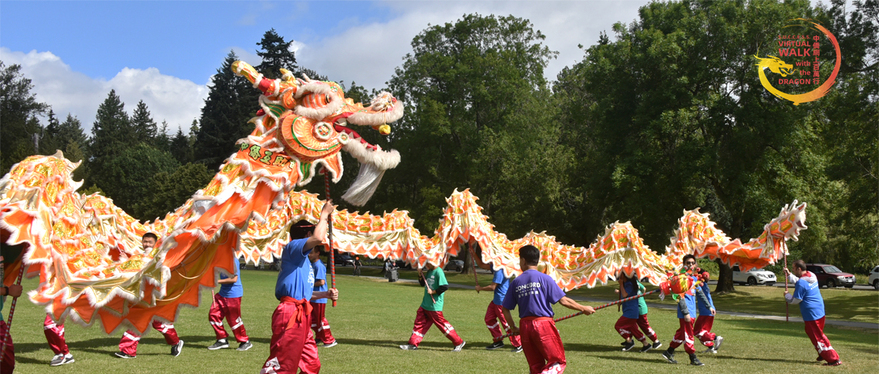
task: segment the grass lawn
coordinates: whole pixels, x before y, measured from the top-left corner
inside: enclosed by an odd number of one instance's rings
[[[491,294],[453,288],[448,291],[444,314],[468,344],[462,353],[451,353],[452,343],[432,327],[418,351],[402,351],[397,347],[408,339],[422,293],[417,284],[340,276],[336,280],[342,297],[336,308],[327,307],[327,316],[340,346],[320,350],[324,373],[513,373],[528,372],[524,355],[511,353],[507,350],[487,351],[483,348],[491,342],[483,320],[485,309],[491,298]],[[182,310],[175,326],[186,344],[181,355],[175,358],[159,333],[151,331],[141,340],[137,359],[127,360],[113,358],[121,333],[107,336],[97,325],[87,329],[70,322],[66,324],[67,341],[77,362],[53,369],[47,364],[53,356],[42,333],[43,309],[23,299],[18,304],[12,331],[17,357],[16,373],[104,373],[257,373],[268,356],[271,314],[278,303],[273,295],[277,272],[246,270],[241,274],[245,290],[242,309],[243,319],[254,348],[243,353],[233,350],[207,351],[215,338],[207,319],[211,293],[203,292],[201,308]],[[699,354],[706,367],[688,368],[682,348],[677,351],[679,365],[670,365],[661,358],[660,350],[643,353],[620,351],[620,337],[612,328],[620,314],[612,306],[591,316],[578,317],[558,323],[567,354],[568,373],[605,372],[753,372],[836,371],[873,373],[879,366],[879,334],[874,330],[868,331],[828,327],[824,330],[844,361],[843,368],[825,368],[815,363],[816,353],[804,332],[802,324],[719,316],[714,324],[714,331],[726,338],[721,352],[715,355]],[[874,291],[821,290],[834,312],[828,318],[849,318],[871,321],[877,320],[877,297]],[[780,289],[737,287],[738,293],[717,298],[718,309],[761,313],[778,308],[784,315],[784,305],[768,306],[780,297]],[[678,324],[675,312],[653,308],[648,318],[666,348]],[[587,297],[616,299],[611,287],[600,287],[590,290],[577,290],[574,294]],[[473,284],[473,275],[446,273],[451,283]],[[28,279],[23,285],[27,291],[35,288],[37,279]],[[557,305],[557,317],[573,312]],[[489,274],[480,274],[480,285],[489,283]],[[364,269],[364,275],[378,275],[378,269]],[[414,278],[415,272],[403,271],[401,277]],[[351,267],[336,269],[339,274],[350,273]],[[792,308],[791,315],[799,315],[798,308]]]

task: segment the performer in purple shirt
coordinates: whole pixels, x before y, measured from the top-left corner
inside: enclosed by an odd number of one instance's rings
[[[560,303],[567,308],[583,312],[588,315],[594,313],[594,308],[580,304],[567,297],[551,277],[537,270],[540,259],[540,250],[531,245],[527,245],[519,249],[520,259],[520,267],[524,272],[510,283],[509,289],[503,301],[503,313],[513,333],[521,335],[522,345],[531,373],[563,373],[566,366],[565,352],[560,336],[553,320],[554,313],[551,304]],[[510,312],[518,306],[521,328],[517,327]]]

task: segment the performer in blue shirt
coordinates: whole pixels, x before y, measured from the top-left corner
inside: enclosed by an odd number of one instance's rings
[[[793,274],[785,267],[784,272],[795,285],[793,296],[785,291],[785,299],[790,304],[799,304],[806,332],[819,354],[817,361],[827,361],[824,365],[831,366],[841,365],[841,361],[837,353],[824,333],[825,315],[824,304],[817,278],[814,274],[806,270],[806,266],[803,260],[798,260],[793,263]]]
[[[310,301],[312,307],[311,322],[311,328],[314,333],[317,342],[323,343],[325,348],[329,348],[337,345],[338,343],[331,332],[329,324],[325,316],[327,300],[325,297],[321,298],[316,298],[312,297]],[[320,250],[323,246],[318,246],[308,256],[310,262],[314,273],[314,285],[313,290],[315,294],[324,294],[328,289],[326,278],[326,267],[320,259]]]
[[[214,344],[208,347],[209,350],[216,350],[226,348],[230,348],[227,339],[228,336],[223,325],[223,319],[225,318],[233,332],[236,340],[239,344],[237,350],[242,351],[246,351],[252,347],[246,332],[241,316],[241,302],[243,295],[243,288],[240,276],[240,263],[236,256],[234,260],[235,275],[231,277],[221,273],[218,282],[221,286],[219,291],[214,295],[213,302],[210,308],[209,315],[209,321],[216,334],[217,340]]]
[[[504,347],[503,340],[496,340],[506,333],[510,332],[509,324],[503,314],[502,307],[503,301],[507,293],[510,281],[502,269],[493,269],[494,273],[492,283],[487,286],[476,286],[476,291],[493,291],[493,299],[489,304],[484,318],[487,327],[494,341],[494,342],[485,349],[492,350]],[[522,351],[521,337],[517,335],[511,335],[509,338],[513,347],[512,352],[517,353]],[[488,265],[480,262],[480,266],[488,267]],[[500,328],[503,328],[503,333]]]

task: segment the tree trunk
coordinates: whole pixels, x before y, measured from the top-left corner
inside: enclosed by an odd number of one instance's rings
[[[717,285],[714,294],[720,294],[727,293],[735,291],[732,276],[732,272],[731,268],[718,259],[714,261],[719,265],[719,275],[717,281]]]
[[[473,269],[473,261],[470,255],[469,244],[463,244],[459,250],[459,254],[458,258],[463,261],[463,267],[462,274],[471,274],[471,270]]]

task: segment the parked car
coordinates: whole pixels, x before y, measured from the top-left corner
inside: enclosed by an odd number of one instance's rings
[[[449,260],[444,270],[451,271],[461,272],[463,270],[464,262],[461,260]]]
[[[872,270],[868,277],[868,284],[873,285],[874,289],[879,290],[879,266],[875,266]]]
[[[334,257],[334,262],[336,265],[349,266],[354,266],[354,259],[347,253],[337,253]]]
[[[755,285],[759,284],[771,286],[776,283],[776,275],[770,271],[759,269],[753,269],[746,272],[741,272],[738,266],[734,266],[732,269],[733,273],[733,282],[741,284]]]
[[[844,272],[835,266],[826,264],[806,264],[807,270],[815,274],[818,279],[819,286],[826,286],[829,288],[834,288],[841,285],[851,289],[855,284],[856,280],[854,275],[849,273]]]

